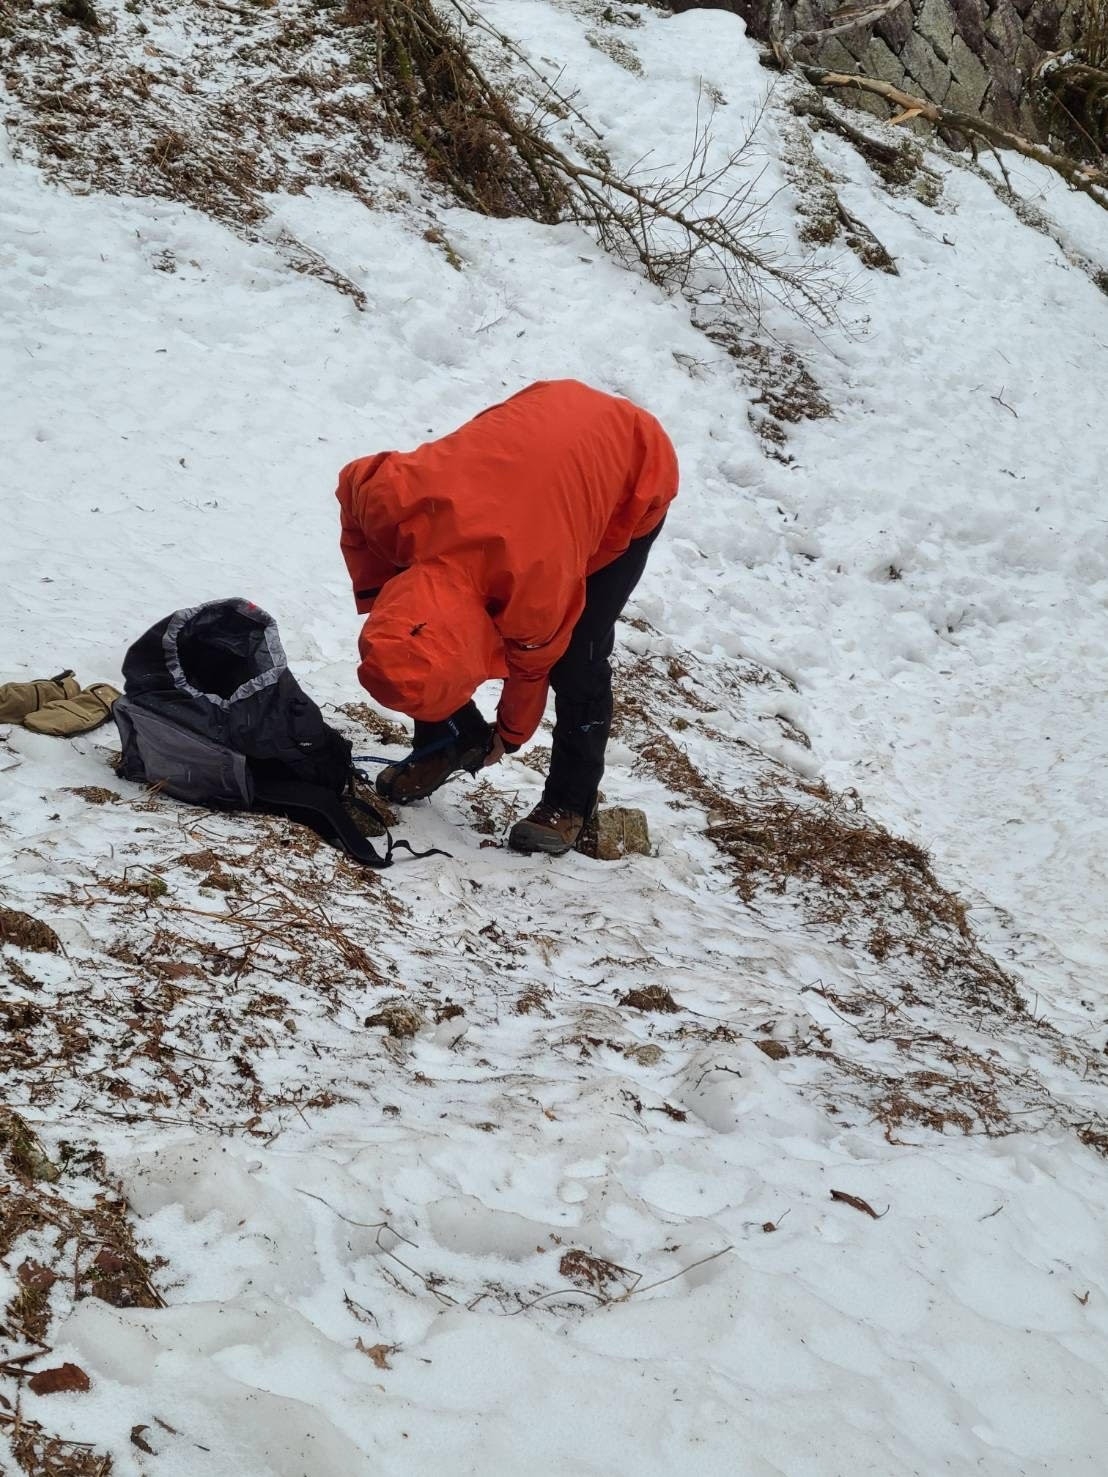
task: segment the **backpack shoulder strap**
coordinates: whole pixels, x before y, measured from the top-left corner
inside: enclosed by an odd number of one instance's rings
[[[374,868],[386,868],[392,865],[394,850],[403,849],[418,858],[450,855],[437,847],[416,853],[407,841],[395,841],[386,829],[386,850],[383,856],[358,830],[344,808],[339,797],[325,787],[304,782],[268,781],[254,782],[255,804],[260,809],[273,811],[310,827],[326,841],[338,845],[355,860]]]

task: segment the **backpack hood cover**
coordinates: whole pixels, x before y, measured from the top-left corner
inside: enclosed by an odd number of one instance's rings
[[[203,804],[247,806],[254,804],[258,785],[292,779],[341,794],[350,772],[350,745],[326,723],[317,705],[304,693],[289,670],[274,618],[246,599],[226,599],[176,611],[155,624],[128,649],[123,664],[126,691],[114,710],[123,750],[119,771],[122,777],[158,786],[177,798]]]
[[[246,599],[226,599],[176,611],[153,626],[128,649],[123,664],[127,696],[174,691],[222,707],[278,682],[288,663],[273,617]]]

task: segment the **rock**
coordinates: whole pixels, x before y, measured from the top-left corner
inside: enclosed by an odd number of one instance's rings
[[[902,86],[905,74],[904,67],[899,59],[880,38],[873,37],[866,49],[864,56],[864,69],[869,75],[894,86]]]
[[[832,37],[821,43],[818,48],[807,48],[820,65],[830,70],[848,74],[856,73],[859,61],[842,44],[837,38]]]
[[[914,16],[912,7],[908,4],[903,3],[881,18],[874,27],[874,31],[890,48],[896,54],[900,54],[914,28]]]
[[[1023,36],[1023,28],[1019,14],[1010,0],[998,0],[986,24],[986,35],[1005,57],[1015,57]]]
[[[383,1026],[391,1037],[404,1039],[414,1037],[425,1024],[424,1017],[416,1007],[404,1000],[397,997],[384,1002],[376,1012],[365,1019],[365,1026]]]
[[[989,73],[960,36],[955,36],[951,44],[950,66],[953,78],[945,103],[948,108],[969,113],[978,113],[989,84]]]
[[[594,822],[588,825],[577,848],[598,861],[615,861],[629,855],[651,855],[651,845],[645,813],[639,809],[613,806],[600,809]]]
[[[645,1043],[625,1047],[625,1055],[642,1065],[648,1067],[656,1065],[662,1059],[662,1050],[658,1045],[651,1043]]]
[[[947,95],[951,82],[950,70],[939,59],[936,53],[918,33],[912,33],[900,56],[908,73],[908,90],[917,92],[929,100],[941,104]]]
[[[980,56],[984,41],[986,11],[983,0],[949,0],[955,19],[955,29],[973,54]]]
[[[942,0],[924,0],[916,20],[915,30],[932,47],[941,62],[948,62],[954,35],[954,23],[949,6]]]

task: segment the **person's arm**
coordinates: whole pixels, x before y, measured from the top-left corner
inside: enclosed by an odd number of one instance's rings
[[[544,712],[549,688],[549,673],[553,664],[543,665],[541,670],[529,671],[516,660],[512,648],[507,646],[508,675],[504,683],[497,711],[496,730],[507,752],[513,752],[530,739],[538,728]]]
[[[496,730],[509,753],[519,747],[533,736],[543,718],[549,686],[550,673],[567,649],[585,601],[585,584],[582,578],[566,602],[561,602],[564,612],[560,623],[552,636],[527,639],[512,639],[510,620],[498,619],[497,623],[503,637],[508,674],[503,686],[497,713]],[[503,614],[510,617],[510,609]]]
[[[350,464],[342,469],[336,494],[340,504],[341,522],[340,547],[351,579],[357,612],[368,615],[383,584],[397,572],[395,565],[370,549],[355,511],[356,501],[355,471],[361,477],[375,470],[384,456]]]

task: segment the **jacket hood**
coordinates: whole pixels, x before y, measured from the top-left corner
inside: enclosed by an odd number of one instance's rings
[[[476,589],[464,574],[446,564],[433,563],[416,566],[388,580],[378,597],[358,639],[361,662],[357,674],[362,685],[380,704],[420,721],[437,722],[449,717],[466,704],[483,681],[506,675],[503,643]]]

